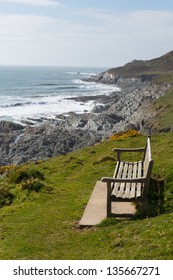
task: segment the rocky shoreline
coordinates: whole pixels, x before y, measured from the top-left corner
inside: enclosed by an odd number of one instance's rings
[[[93,145],[112,134],[116,132],[132,128],[142,131],[144,133],[152,133],[152,120],[157,115],[157,111],[152,111],[149,106],[153,101],[165,94],[170,85],[166,82],[159,85],[153,82],[153,77],[142,77],[138,78],[130,77],[118,77],[106,72],[90,78],[93,82],[114,84],[122,90],[113,92],[109,95],[73,97],[76,101],[83,102],[94,100],[96,104],[91,113],[76,114],[71,112],[67,115],[59,115],[54,119],[48,121],[42,124],[42,120],[40,120],[40,125],[36,126],[24,125],[17,124],[5,121],[0,121],[0,165],[9,165],[13,164],[17,165],[31,161],[36,161],[40,159],[46,159],[58,155],[65,154],[74,150],[79,149],[88,145]]]

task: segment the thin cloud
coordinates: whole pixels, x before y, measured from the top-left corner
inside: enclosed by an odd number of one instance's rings
[[[71,11],[67,13],[68,18],[32,15],[24,15],[0,14],[0,36],[1,42],[0,47],[1,59],[1,63],[9,63],[16,64],[20,62],[26,64],[77,65],[91,65],[95,66],[104,65],[117,66],[134,59],[149,59],[160,55],[171,49],[173,44],[173,12],[165,11],[141,11],[125,13],[118,13],[101,10],[99,11],[93,10],[86,10],[78,15]]]
[[[26,4],[36,6],[55,6],[60,5],[57,1],[53,0],[0,0],[0,2],[11,3],[22,4]]]
[[[17,40],[20,38],[27,39],[34,37],[38,38],[44,34],[48,34],[52,32],[52,30],[54,27],[55,23],[54,19],[48,17],[31,15],[1,15],[0,13],[0,27],[1,25],[0,32],[0,38],[2,39],[4,38],[8,39]]]

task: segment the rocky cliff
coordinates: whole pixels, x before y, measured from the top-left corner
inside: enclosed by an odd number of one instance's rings
[[[17,124],[6,122],[0,122],[0,165],[19,164],[32,160],[45,159],[53,156],[67,153],[85,146],[94,144],[102,139],[104,139],[113,133],[132,128],[139,130],[146,134],[158,132],[155,128],[153,124],[161,112],[152,105],[159,97],[164,95],[173,85],[173,52],[170,53],[160,58],[149,61],[134,61],[124,66],[106,71],[90,78],[89,81],[100,83],[116,84],[121,90],[114,92],[107,96],[98,96],[92,97],[88,96],[75,98],[79,101],[86,102],[91,99],[95,99],[96,106],[91,113],[79,114],[71,113],[67,116],[62,115],[58,116],[56,120],[50,120],[49,123],[36,127],[24,126]],[[173,126],[167,128],[167,130],[172,130]]]

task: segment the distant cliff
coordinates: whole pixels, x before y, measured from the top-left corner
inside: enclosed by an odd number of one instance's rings
[[[144,61],[142,60],[134,60],[131,62],[124,65],[125,66],[110,69],[106,72],[110,75],[110,77],[118,79],[118,77],[122,77],[120,76],[131,78],[129,77],[144,79],[147,77],[150,79],[153,77],[154,78],[164,73],[169,73],[173,71],[173,51],[170,52],[158,58],[153,59]]]

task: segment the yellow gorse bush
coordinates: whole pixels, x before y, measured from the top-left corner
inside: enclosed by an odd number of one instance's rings
[[[133,137],[140,135],[141,135],[140,132],[137,131],[132,129],[130,129],[124,132],[120,132],[113,135],[111,135],[109,139],[112,141],[113,140],[121,140],[126,138]]]

